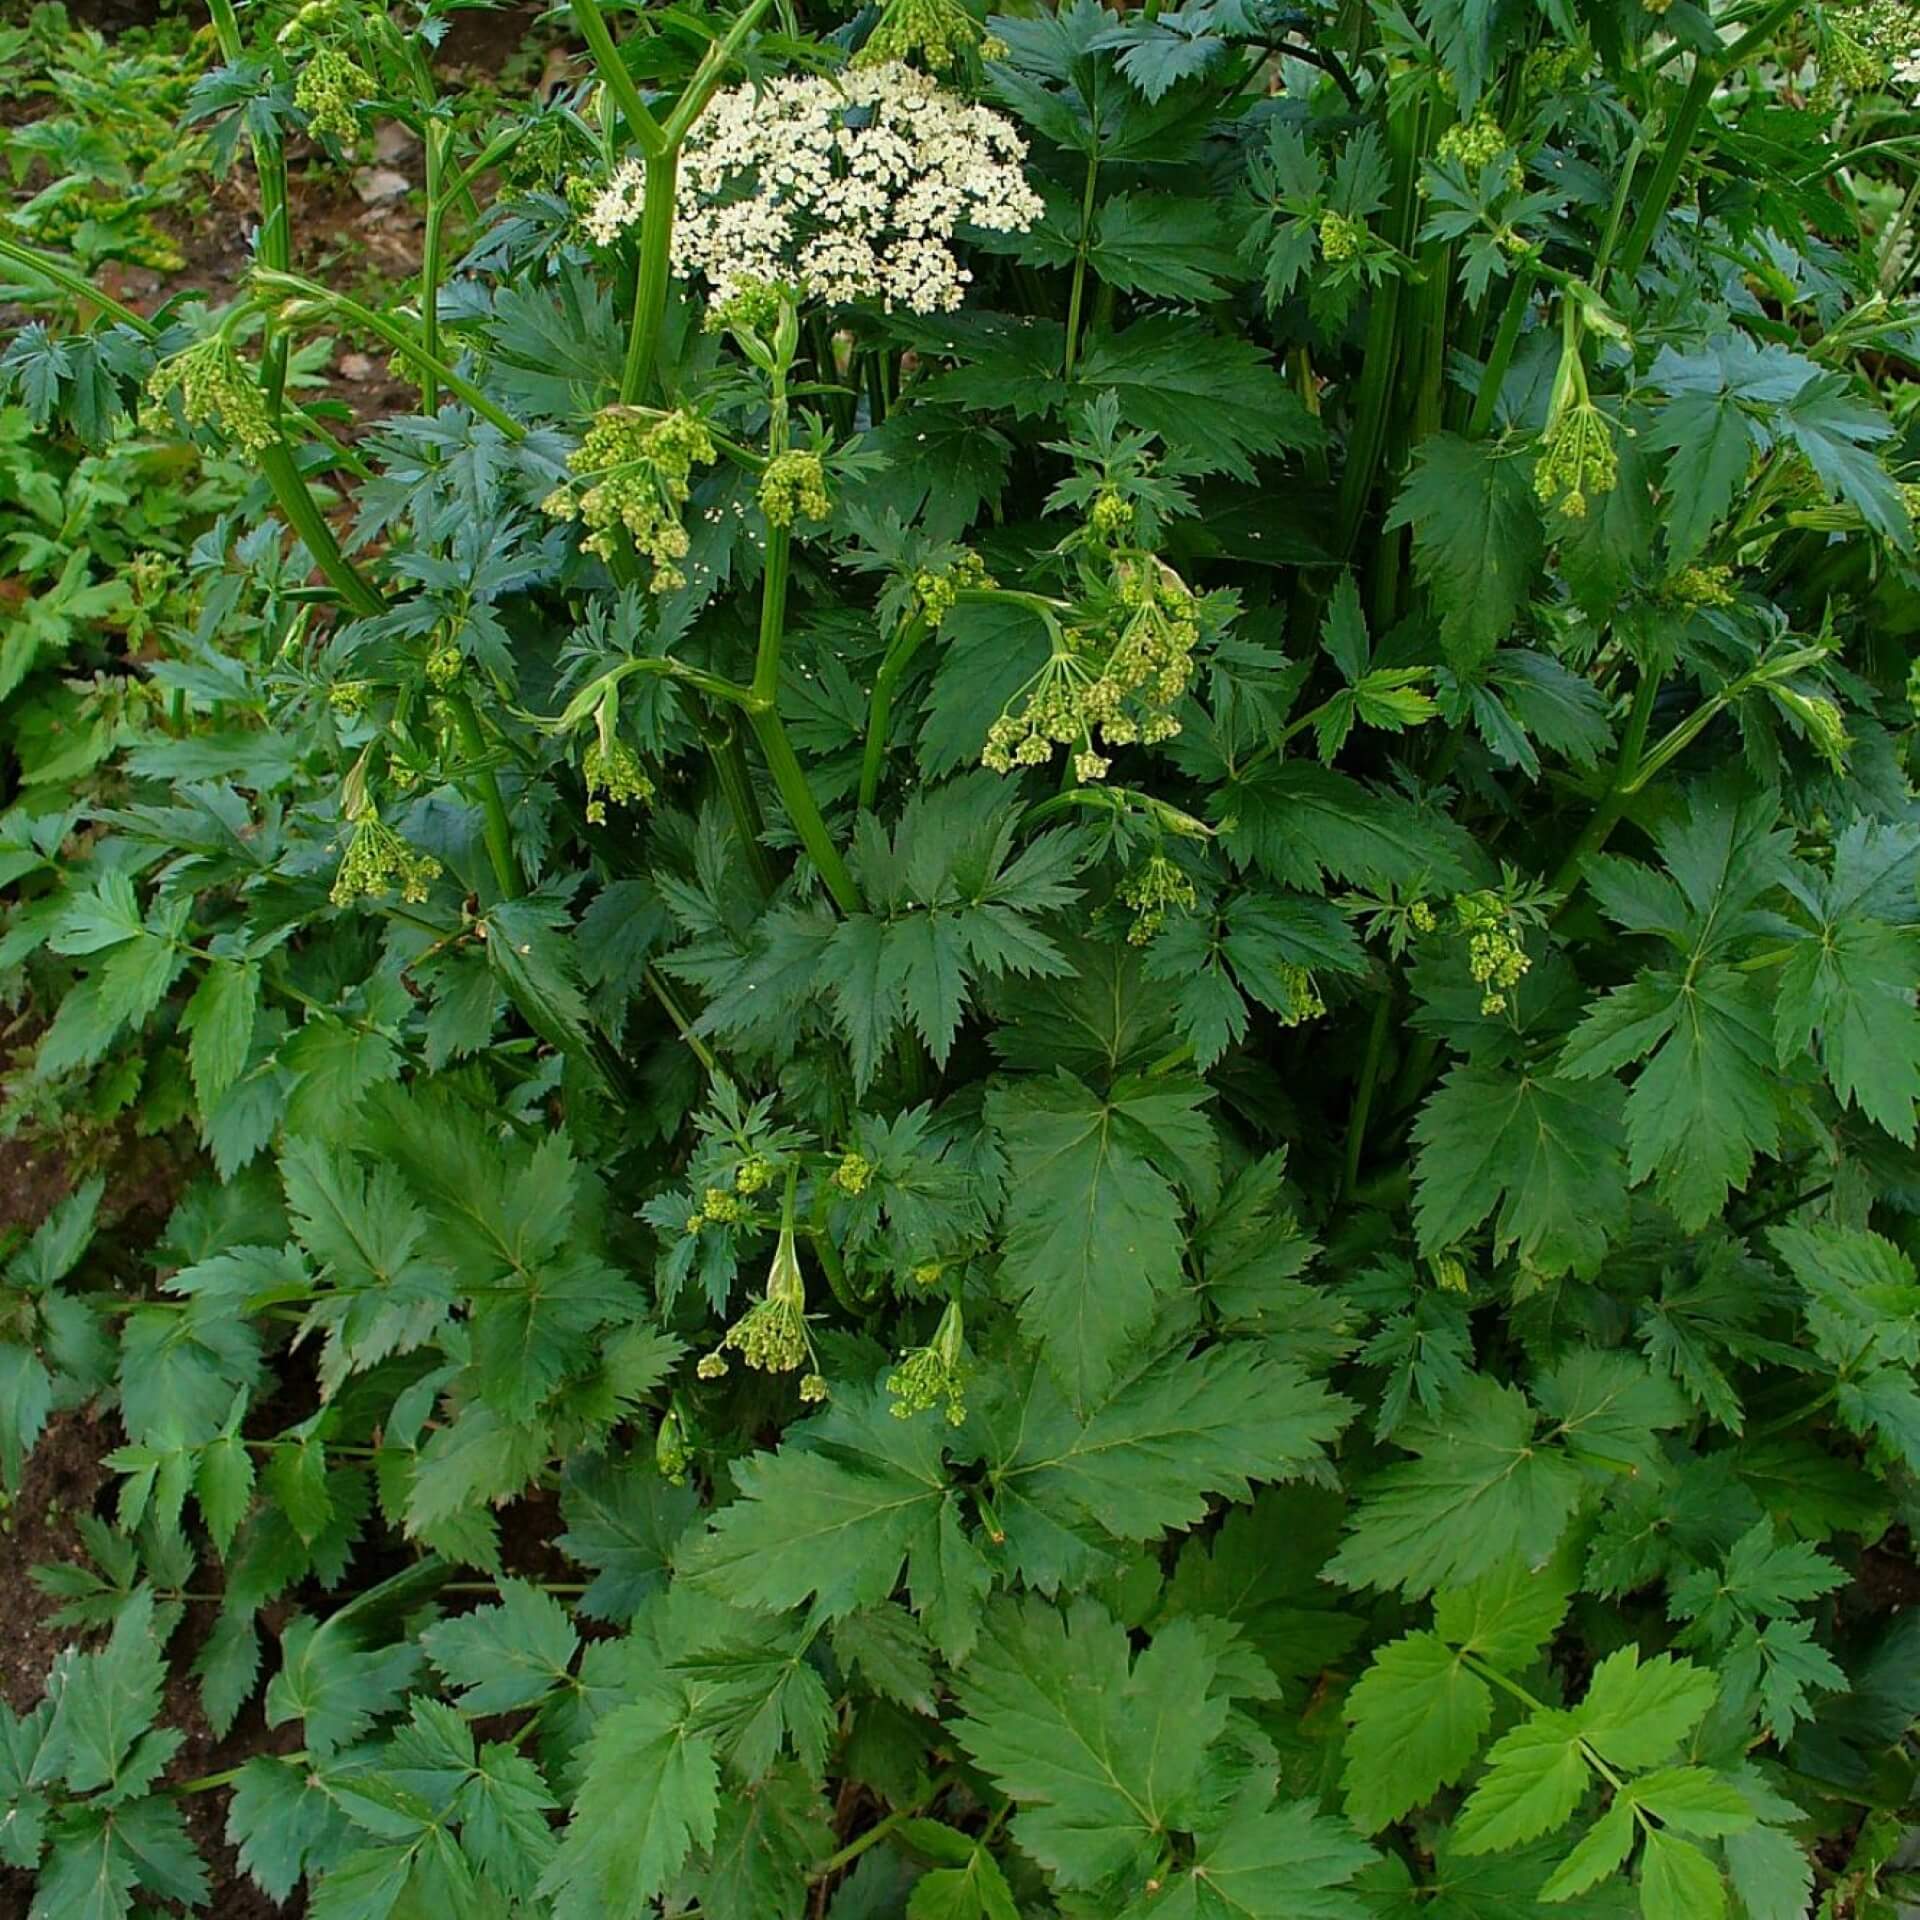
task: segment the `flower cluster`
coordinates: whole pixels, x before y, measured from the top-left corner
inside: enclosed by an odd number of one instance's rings
[[[791,1225],[782,1227],[764,1295],[727,1329],[718,1346],[699,1361],[695,1372],[703,1379],[721,1378],[728,1370],[727,1350],[738,1351],[748,1368],[771,1373],[792,1371],[807,1365],[813,1354],[807,1327],[805,1285],[799,1264],[794,1233]],[[803,1377],[799,1391],[803,1400],[825,1399],[825,1384],[814,1371]]]
[[[1667,581],[1664,589],[1665,597],[1681,606],[1719,608],[1733,605],[1736,598],[1732,568],[1725,565],[1696,565],[1683,568]]]
[[[427,900],[431,884],[443,872],[440,861],[415,850],[369,808],[358,816],[330,894],[333,905],[345,907],[361,897],[379,897],[397,888],[405,902],[416,905]]]
[[[294,88],[294,105],[307,116],[311,130],[315,135],[344,145],[357,135],[357,109],[373,96],[375,89],[370,76],[349,56],[335,47],[318,47],[303,67]]]
[[[1617,481],[1619,464],[1611,422],[1591,400],[1583,399],[1560,412],[1543,435],[1541,455],[1535,468],[1534,487],[1539,499],[1571,519],[1584,519],[1590,496],[1606,495]]]
[[[445,691],[458,681],[465,668],[465,658],[457,644],[443,639],[434,645],[427,657],[424,672],[429,685],[440,691]]]
[[[990,587],[996,584],[979,556],[971,551],[962,551],[951,565],[941,568],[923,568],[914,577],[914,592],[928,627],[938,628],[957,603],[961,591]]]
[[[1297,1027],[1326,1014],[1326,1005],[1308,968],[1292,963],[1281,963],[1276,970],[1284,1004],[1275,1010],[1280,1023],[1285,1028]]]
[[[1470,179],[1475,179],[1503,154],[1512,155],[1513,144],[1503,127],[1491,114],[1481,111],[1473,119],[1450,126],[1438,139],[1436,150],[1439,159],[1456,161]],[[1525,184],[1525,172],[1515,154],[1510,160],[1507,172],[1509,186],[1517,193]]]
[[[245,370],[223,336],[216,334],[159,363],[149,378],[146,393],[157,404],[177,393],[187,425],[195,428],[216,423],[226,435],[248,453],[259,453],[274,443],[276,435],[259,383]]]
[[[849,1196],[857,1196],[865,1191],[877,1170],[873,1163],[857,1151],[848,1150],[832,1175],[833,1183]]]
[[[656,790],[634,750],[622,740],[595,738],[584,751],[582,769],[588,796],[586,818],[595,825],[605,824],[607,802],[623,808],[643,804],[652,798]]]
[[[722,305],[744,281],[792,286],[805,296],[829,302],[869,300],[926,314],[959,306],[969,277],[949,244],[963,223],[1003,232],[1025,231],[1042,215],[1042,202],[1023,177],[1025,144],[1007,118],[958,96],[895,60],[831,77],[795,75],[718,94],[694,128],[683,152],[674,240],[674,270],[683,277],[703,276]],[[585,218],[590,237],[606,246],[641,219],[644,206],[644,167],[632,159],[618,167]]]
[[[1318,227],[1319,246],[1323,257],[1329,264],[1339,264],[1358,258],[1365,249],[1370,233],[1365,222],[1336,210],[1329,209],[1321,214]]]
[[[1119,887],[1119,898],[1135,915],[1127,937],[1132,945],[1146,945],[1161,929],[1172,912],[1189,913],[1198,902],[1195,885],[1169,857],[1156,851],[1140,866],[1127,874]]]
[[[1199,630],[1195,598],[1173,570],[1151,555],[1118,558],[1114,570],[1114,606],[1108,619],[1075,633],[1022,690],[1026,697],[1017,715],[1009,706],[989,728],[982,759],[995,772],[1047,763],[1056,745],[1073,746],[1075,778],[1084,783],[1103,779],[1112,762],[1095,744],[1110,748],[1139,743],[1154,744],[1177,735],[1181,725],[1171,710],[1190,685]]]
[[[929,1343],[904,1352],[885,1382],[893,1401],[891,1411],[896,1418],[909,1420],[944,1400],[946,1421],[954,1427],[964,1423],[966,1416],[964,1394],[968,1368],[964,1345],[964,1324],[959,1302],[949,1303]]]
[[[908,61],[917,55],[925,66],[937,72],[948,72],[973,53],[992,58],[994,50],[978,21],[954,0],[891,0],[854,61],[856,68]]]
[[[699,418],[682,410],[661,414],[617,405],[601,411],[569,459],[569,466],[590,485],[556,488],[542,503],[546,512],[560,518],[578,518],[590,529],[585,548],[609,560],[614,552],[614,528],[623,525],[638,550],[653,564],[653,591],[668,592],[686,584],[677,563],[688,551],[689,541],[680,516],[690,493],[693,467],[712,464],[718,456],[710,434]]]
[[[1473,980],[1483,988],[1482,1013],[1492,1015],[1506,1011],[1507,995],[1530,969],[1531,963],[1523,945],[1521,922],[1499,892],[1485,890],[1457,896],[1453,904],[1458,925],[1468,936],[1469,967]]]
[[[791,449],[772,456],[761,475],[758,491],[759,503],[770,527],[790,528],[797,517],[825,521],[831,511],[822,458],[817,452]]]

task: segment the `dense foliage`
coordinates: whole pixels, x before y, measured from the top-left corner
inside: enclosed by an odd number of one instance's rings
[[[984,19],[954,0],[893,0],[842,22],[754,1],[736,17],[571,4],[581,62],[508,101],[437,82],[450,8],[217,1],[179,144],[257,187],[255,258],[239,289],[137,311],[88,276],[153,244],[114,180],[18,163],[36,195],[0,234],[23,320],[2,357],[10,563],[31,594],[0,646],[12,800],[0,824],[0,983],[22,1012],[11,1122],[189,1133],[197,1171],[141,1268],[95,1245],[97,1178],[9,1250],[0,1283],[0,1468],[10,1486],[61,1409],[106,1411],[118,1497],[45,1584],[77,1632],[34,1712],[0,1719],[0,1860],[32,1877],[34,1920],[192,1909],[208,1889],[181,1808],[214,1791],[247,1873],[322,1919],[715,1920],[1459,1920],[1892,1916],[1918,1779],[1911,1529],[1920,1518],[1916,585],[1907,465],[1920,28],[1904,5],[1612,0],[1208,0],[1113,13],[1087,0]],[[417,284],[373,290],[303,253],[288,168],[347,167],[392,122],[421,143],[425,222]],[[184,1660],[215,1730],[262,1718],[261,1750],[223,1778],[183,1780],[165,1687]],[[392,357],[418,408],[354,428],[313,384],[334,337]]]

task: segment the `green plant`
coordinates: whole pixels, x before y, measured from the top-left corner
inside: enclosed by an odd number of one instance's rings
[[[179,123],[204,56],[179,19],[110,40],[94,29],[74,27],[59,3],[33,6],[24,25],[0,32],[0,70],[10,96],[29,109],[0,130],[0,150],[18,197],[10,218],[15,228],[41,244],[65,248],[90,268],[107,261],[129,262],[169,272],[185,265],[173,217],[192,208],[203,192],[205,157],[200,145]]]
[[[239,448],[263,490],[198,544],[157,685],[181,704],[166,734],[111,748],[125,792],[14,806],[6,961],[57,1002],[30,1071],[49,1101],[134,1071],[171,1087],[207,1158],[132,1293],[100,1284],[70,1213],[15,1259],[2,1353],[20,1405],[114,1404],[116,1521],[48,1585],[110,1644],[82,1670],[152,1715],[147,1611],[218,1596],[195,1666],[217,1732],[254,1701],[300,1748],[187,1783],[138,1765],[137,1807],[218,1791],[252,1878],[324,1915],[1088,1917],[1892,1915],[1916,1792],[1912,1621],[1892,1606],[1919,1470],[1914,545],[1901,435],[1874,395],[1906,383],[1916,312],[1884,287],[1914,209],[1901,17],[1881,7],[1195,5],[1112,15],[1087,1],[983,20],[951,0],[900,0],[821,35],[759,3],[729,18],[572,4],[593,82],[507,119],[435,81],[442,13],[212,5],[221,58],[193,107],[216,152],[250,151],[262,207],[253,274],[229,305],[134,315],[49,254],[0,236],[0,255],[81,317],[20,339],[5,366],[38,407]],[[370,302],[301,271],[287,167],[296,136],[342,153],[381,115],[422,138],[426,232],[412,297]],[[195,1898],[184,1863],[108,1812],[138,1733],[76,1780],[55,1708],[6,1730],[16,1800],[57,1790],[53,1849],[13,1839],[47,1917]],[[379,340],[418,381],[422,409],[342,446],[294,401],[295,352],[321,327]],[[94,1907],[68,1894],[76,1834],[99,1853]]]

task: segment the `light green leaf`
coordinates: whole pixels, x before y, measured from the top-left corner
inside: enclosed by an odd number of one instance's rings
[[[1381,1648],[1347,1699],[1345,1714],[1350,1723],[1343,1781],[1348,1814],[1362,1831],[1375,1832],[1426,1802],[1442,1787],[1458,1782],[1475,1756],[1493,1721],[1493,1690],[1467,1666],[1463,1657],[1433,1633],[1412,1633]]]
[[[1488,1754],[1488,1769],[1468,1799],[1454,1825],[1455,1846],[1466,1855],[1511,1849],[1561,1828],[1573,1814],[1591,1784],[1588,1765],[1581,1748],[1581,1725],[1573,1714],[1548,1708],[1535,1714],[1498,1740]]]
[[[671,1698],[647,1698],[616,1709],[597,1724],[586,1746],[582,1783],[556,1857],[540,1882],[539,1892],[552,1898],[555,1920],[642,1920],[696,1847],[706,1848],[714,1841],[719,1800],[717,1763],[710,1737],[691,1731],[685,1715]]]

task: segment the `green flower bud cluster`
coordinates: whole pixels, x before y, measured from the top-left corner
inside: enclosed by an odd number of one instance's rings
[[[968,551],[962,553],[950,566],[940,569],[922,569],[915,576],[914,591],[927,624],[937,629],[952,610],[963,590],[991,587],[995,582],[978,555]]]
[[[259,453],[274,443],[276,435],[262,391],[221,335],[214,335],[159,363],[148,380],[147,394],[157,404],[177,393],[183,416],[191,428],[214,424],[247,453]]]
[[[1088,516],[1088,526],[1095,536],[1105,541],[1119,543],[1130,537],[1135,525],[1135,510],[1131,502],[1116,490],[1106,489],[1095,498]]]
[[[371,691],[369,683],[362,681],[339,681],[328,687],[328,705],[334,713],[350,718],[361,716],[368,708]]]
[[[1453,125],[1440,136],[1436,149],[1438,158],[1458,161],[1470,179],[1475,179],[1503,153],[1511,152],[1513,144],[1498,120],[1483,110],[1471,120]],[[1511,160],[1507,172],[1510,187],[1517,192],[1524,184],[1526,174],[1516,154]]]
[[[1407,911],[1409,921],[1418,934],[1430,934],[1438,923],[1431,904],[1423,900],[1416,900],[1409,904]]]
[[[965,1385],[969,1370],[964,1347],[964,1325],[959,1302],[949,1303],[930,1341],[901,1355],[885,1384],[893,1402],[891,1412],[896,1419],[910,1419],[944,1401],[946,1422],[958,1428],[966,1420]]]
[[[1358,258],[1365,249],[1369,236],[1368,228],[1363,221],[1330,209],[1322,213],[1318,227],[1318,238],[1323,259],[1330,264],[1339,264]]]
[[[329,897],[335,906],[346,907],[359,898],[381,896],[397,888],[405,902],[418,905],[428,898],[430,886],[443,870],[439,860],[414,850],[369,808],[358,817]]]
[[[790,528],[798,515],[813,520],[825,520],[831,511],[823,461],[817,452],[791,449],[771,457],[761,476],[758,491],[759,503],[770,527]]]
[[[706,1224],[735,1225],[750,1219],[752,1210],[745,1201],[721,1187],[709,1186],[703,1191],[701,1207],[689,1216],[687,1231],[696,1232]]]
[[[375,89],[371,77],[349,56],[337,48],[322,46],[312,54],[297,79],[294,92],[294,105],[307,116],[313,134],[343,145],[355,139],[358,131],[357,113],[360,107],[373,96]]]
[[[749,1368],[770,1373],[793,1371],[807,1364],[813,1354],[806,1326],[805,1288],[792,1227],[782,1228],[764,1296],[726,1330],[717,1348],[701,1358],[695,1369],[701,1378],[718,1378],[728,1370],[727,1351],[737,1351]],[[825,1384],[811,1371],[800,1385],[803,1400],[825,1398]],[[809,1385],[818,1385],[818,1392],[809,1392]]]
[[[1010,705],[989,728],[982,763],[999,772],[1048,763],[1056,745],[1074,746],[1073,769],[1082,784],[1100,780],[1110,768],[1110,759],[1096,749],[1095,734],[1104,747],[1159,743],[1178,734],[1181,725],[1171,710],[1186,691],[1193,677],[1192,651],[1200,636],[1195,598],[1173,570],[1150,555],[1117,558],[1114,566],[1114,610],[1099,627],[1078,630],[1027,685],[1025,701],[1017,715]]]
[[[764,1190],[772,1181],[775,1171],[773,1164],[762,1155],[752,1154],[742,1161],[734,1176],[735,1189],[740,1193],[750,1195]]]
[[[1309,970],[1303,966],[1283,962],[1277,970],[1286,1005],[1277,1012],[1282,1027],[1293,1028],[1325,1014],[1326,1007]]]
[[[1468,937],[1469,967],[1472,979],[1484,989],[1481,1012],[1490,1016],[1507,1010],[1507,995],[1530,969],[1531,963],[1522,943],[1520,924],[1501,894],[1488,890],[1456,896],[1454,906],[1457,925]]]
[[[1527,61],[1527,73],[1533,92],[1552,93],[1566,90],[1577,76],[1586,70],[1592,58],[1587,45],[1577,42],[1558,42],[1538,48]]]
[[[778,325],[787,296],[772,283],[751,275],[744,275],[731,284],[726,298],[709,305],[703,323],[703,331],[712,333],[737,328],[763,336],[771,336]]]
[[[1910,708],[1920,719],[1920,657],[1916,657],[1911,667],[1906,689],[1906,697]]]
[[[712,464],[718,456],[708,428],[695,416],[682,410],[660,415],[625,407],[612,407],[601,411],[568,462],[576,474],[593,478],[584,488],[557,487],[542,504],[545,511],[560,519],[578,518],[591,530],[583,546],[604,558],[612,558],[616,527],[624,527],[638,551],[653,563],[652,590],[665,593],[686,584],[677,562],[686,556],[690,542],[679,517],[690,494],[693,467]]]
[[[656,790],[632,747],[617,738],[610,743],[596,737],[586,748],[583,758],[583,774],[588,796],[585,815],[591,824],[605,824],[607,802],[623,807],[643,804],[652,798]]]
[[[1734,569],[1725,565],[1697,565],[1683,568],[1666,583],[1664,591],[1667,598],[1682,606],[1723,608],[1735,604]]]
[[[1171,912],[1188,913],[1198,904],[1194,885],[1171,859],[1156,851],[1138,868],[1126,875],[1118,892],[1123,903],[1133,911],[1135,918],[1127,936],[1131,944],[1144,945],[1160,931]]]
[[[1572,519],[1584,519],[1590,497],[1609,493],[1618,479],[1618,459],[1611,422],[1590,400],[1567,406],[1547,428],[1533,479],[1538,499]]]
[[[916,54],[930,72],[947,73],[976,50],[984,53],[984,28],[955,0],[893,0],[852,63],[856,68],[911,61]]]
[[[857,1151],[848,1150],[832,1175],[833,1183],[849,1196],[856,1196],[864,1192],[871,1182],[877,1170],[873,1163]]]

